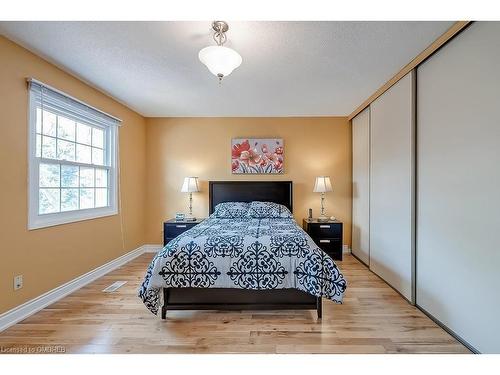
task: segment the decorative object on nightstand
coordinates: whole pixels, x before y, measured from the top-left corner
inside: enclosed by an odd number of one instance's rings
[[[180,222],[185,221],[185,214],[183,213],[176,213],[175,216],[175,221],[176,221]]]
[[[321,214],[318,218],[318,221],[325,222],[329,220],[330,219],[326,216],[324,207],[325,193],[333,191],[329,176],[318,176],[320,177],[316,177],[316,179],[314,187],[313,192],[319,192],[321,195]]]
[[[169,242],[184,232],[192,228],[203,221],[205,219],[196,219],[193,221],[186,222],[188,221],[182,222],[176,221],[175,219],[171,219],[164,222],[163,227],[163,247]]]
[[[336,220],[319,221],[316,219],[303,219],[303,228],[311,237],[320,248],[335,260],[342,260],[343,252],[343,223]]]
[[[198,181],[198,177],[185,177],[184,181],[180,192],[189,193],[189,213],[185,218],[186,221],[196,221],[196,217],[193,217],[192,210],[192,193],[195,192],[199,192]]]

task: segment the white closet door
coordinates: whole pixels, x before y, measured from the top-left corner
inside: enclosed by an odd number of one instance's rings
[[[413,285],[414,203],[414,74],[413,70],[371,104],[370,111],[370,269],[381,277],[410,301],[413,301]]]
[[[352,146],[353,158],[352,162],[353,174],[353,180],[352,193],[353,197],[352,206],[352,253],[369,266],[369,164],[370,140],[369,135],[370,113],[369,107],[352,119]]]
[[[500,22],[476,22],[450,42],[418,69],[417,132],[418,136],[417,233],[417,304],[435,317],[480,352],[500,353],[500,122],[499,118],[500,98]]]

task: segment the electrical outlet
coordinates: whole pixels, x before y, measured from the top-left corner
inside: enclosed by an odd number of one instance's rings
[[[23,275],[18,275],[14,277],[14,290],[18,290],[22,288],[23,286]]]

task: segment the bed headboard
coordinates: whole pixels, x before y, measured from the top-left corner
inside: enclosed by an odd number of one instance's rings
[[[209,213],[212,214],[216,205],[223,202],[236,201],[242,202],[261,201],[265,201],[277,203],[284,205],[293,213],[292,181],[209,181]]]

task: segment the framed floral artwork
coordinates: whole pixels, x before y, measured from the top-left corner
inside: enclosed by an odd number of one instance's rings
[[[231,155],[232,159],[231,166],[233,174],[283,174],[284,149],[283,138],[267,139],[238,138],[232,139],[231,148]]]

